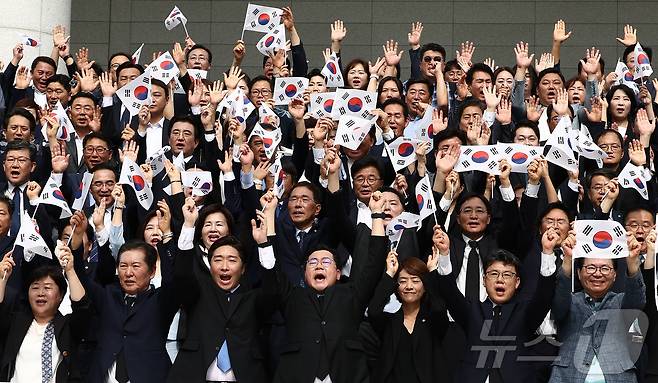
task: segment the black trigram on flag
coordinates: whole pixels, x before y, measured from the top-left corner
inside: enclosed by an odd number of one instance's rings
[[[31,241],[35,242],[39,240],[39,237],[35,234],[30,234],[28,238]]]
[[[254,10],[252,12],[253,15],[255,16],[259,14],[260,12],[261,11],[257,8],[254,8]]]
[[[355,125],[355,121],[354,120],[350,120],[346,122],[345,125],[350,128]]]
[[[557,159],[560,159],[561,158],[561,154],[560,153],[557,149],[552,152],[553,156]]]
[[[466,160],[463,160],[465,161],[461,161],[463,162],[461,163],[464,168],[468,168],[470,165],[470,161]]]
[[[490,170],[493,170],[497,165],[494,161],[490,161],[488,165],[487,165]]]
[[[350,141],[349,135],[348,134],[344,134],[340,137],[342,137],[343,141],[347,143],[348,142]]]
[[[159,69],[157,66],[153,66],[149,68],[151,71],[151,73],[156,73],[160,70]]]
[[[284,88],[287,84],[286,85],[285,81],[281,81],[279,86],[280,88]]]
[[[46,200],[47,198],[48,200],[50,196],[49,193],[45,192],[46,193],[41,193],[41,199]]]
[[[510,154],[514,149],[512,147],[508,146],[505,150],[505,154]]]
[[[495,155],[499,154],[498,153],[498,150],[494,147],[490,149],[490,152]]]
[[[558,137],[557,140],[558,144],[562,144],[566,143],[564,141],[564,137]]]
[[[124,92],[124,94],[126,98],[131,97],[132,90],[130,89],[125,89]]]
[[[349,96],[349,94],[348,93],[344,93],[342,97],[340,97],[344,100],[346,100]]]
[[[371,115],[369,112],[370,111],[364,111],[360,116],[365,119],[369,119]]]
[[[339,113],[342,115],[343,115],[347,112],[346,111],[344,107],[340,107],[339,109]]]
[[[422,185],[421,183],[421,188],[420,188],[422,192],[426,193],[428,190],[428,185],[427,183],[423,183]]]
[[[538,153],[535,149],[531,149],[529,152],[532,156],[536,156]]]
[[[315,103],[319,105],[320,104],[322,104],[324,100],[323,99],[322,97],[318,97],[315,102]]]
[[[192,181],[192,186],[195,187],[197,187],[200,182],[200,178],[196,177],[195,178],[193,182]]]
[[[618,237],[622,237],[624,233],[623,233],[622,229],[618,226],[614,227],[613,231],[617,236]]]
[[[366,95],[364,98],[364,99],[366,103],[370,103],[372,99],[371,98],[369,95]]]
[[[614,249],[613,248],[612,252],[614,255],[619,255],[623,249],[623,247],[619,245],[616,245]]]
[[[623,180],[622,178],[623,185],[626,186],[630,184],[629,180],[625,178]]]
[[[629,174],[631,177],[635,177],[636,176],[636,172],[634,170],[630,170],[629,173]]]
[[[137,108],[137,109],[141,107],[141,104],[140,104],[136,102],[132,102],[132,106],[133,108]]]
[[[298,88],[304,87],[302,86],[304,85],[302,81],[303,80],[298,80],[297,83]]]
[[[593,228],[592,226],[588,225],[584,228],[583,233],[583,234],[588,235],[592,232]]]
[[[143,194],[139,194],[138,197],[139,201],[143,201],[148,200],[148,195],[145,193],[141,193]]]
[[[285,99],[285,96],[282,94],[279,95],[279,100],[282,101]]]
[[[582,248],[585,253],[588,254],[592,251],[592,248],[588,245],[590,244],[585,244],[581,246],[583,247]]]
[[[169,72],[165,72],[160,76],[163,78],[168,78],[170,77],[170,73]]]
[[[396,163],[401,166],[405,164],[405,161],[401,159],[398,159]]]
[[[469,155],[472,151],[472,149],[468,148],[464,150],[463,154],[465,155]]]

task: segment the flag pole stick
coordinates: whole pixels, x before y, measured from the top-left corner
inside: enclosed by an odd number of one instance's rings
[[[40,204],[40,202],[38,203],[37,204],[33,213],[31,217],[31,219],[34,219],[35,216],[37,211]]]
[[[190,36],[189,35],[188,31],[186,27],[186,23],[181,22],[181,23],[183,26],[186,36],[186,38]],[[180,19],[179,17],[179,21],[181,21]]]
[[[71,240],[74,234],[74,232],[76,228],[77,224],[74,224],[72,228],[71,233],[67,241],[66,246],[69,247]]]
[[[435,220],[435,224],[438,225],[439,225],[438,220],[436,214],[436,210],[433,211],[433,216]]]

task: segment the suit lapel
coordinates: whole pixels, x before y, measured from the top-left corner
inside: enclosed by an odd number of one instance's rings
[[[455,237],[453,241],[454,245],[454,256],[452,250],[450,255],[452,259],[451,260],[452,264],[454,265],[453,270],[454,275],[458,274],[462,267],[464,258],[464,253],[466,245],[462,238],[461,239],[461,234]]]
[[[227,320],[231,318],[241,301],[243,297],[243,294],[245,289],[241,284],[236,291],[230,295],[230,299],[228,301]]]

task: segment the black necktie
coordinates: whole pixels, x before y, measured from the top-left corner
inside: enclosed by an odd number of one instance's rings
[[[497,305],[493,307],[493,314],[492,323],[490,331],[490,336],[494,336],[500,335],[500,331],[499,327],[501,315],[502,307],[503,306]],[[491,368],[489,371],[489,383],[503,383],[502,375],[499,368]]]
[[[297,234],[298,240],[298,246],[300,250],[302,250],[304,245],[304,240],[306,236],[307,233],[303,231],[301,231]]]
[[[120,131],[124,129],[126,125],[130,122],[130,113],[128,109],[126,107],[120,118]]]
[[[21,197],[21,193],[20,188],[16,187],[14,189],[14,195],[12,200],[13,208],[12,217],[12,221],[10,227],[10,231],[12,236],[16,236],[20,228],[21,207],[20,203]]]
[[[329,364],[328,355],[326,351],[326,343],[324,339],[324,334],[321,345],[320,355],[317,373],[316,375],[320,380],[324,380],[324,379],[329,373]],[[319,295],[317,296],[320,308],[323,309],[324,299],[324,295]]]
[[[468,257],[466,274],[465,297],[470,299],[475,302],[480,302],[480,273],[479,266],[478,243],[475,241],[469,241],[468,243],[470,250]]]
[[[137,297],[132,295],[126,295],[124,299],[125,304],[128,308],[129,310],[132,309],[136,301]]]
[[[123,347],[120,352],[117,354],[116,363],[115,379],[116,379],[118,383],[125,383],[129,380]],[[131,311],[136,301],[137,297],[132,295],[126,295],[124,298],[124,302],[129,313]]]

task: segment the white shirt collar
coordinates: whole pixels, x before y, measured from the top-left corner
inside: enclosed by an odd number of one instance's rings
[[[154,124],[153,124],[149,122],[148,127],[148,128],[161,129],[163,128],[164,120],[165,120],[164,115],[159,121]]]

